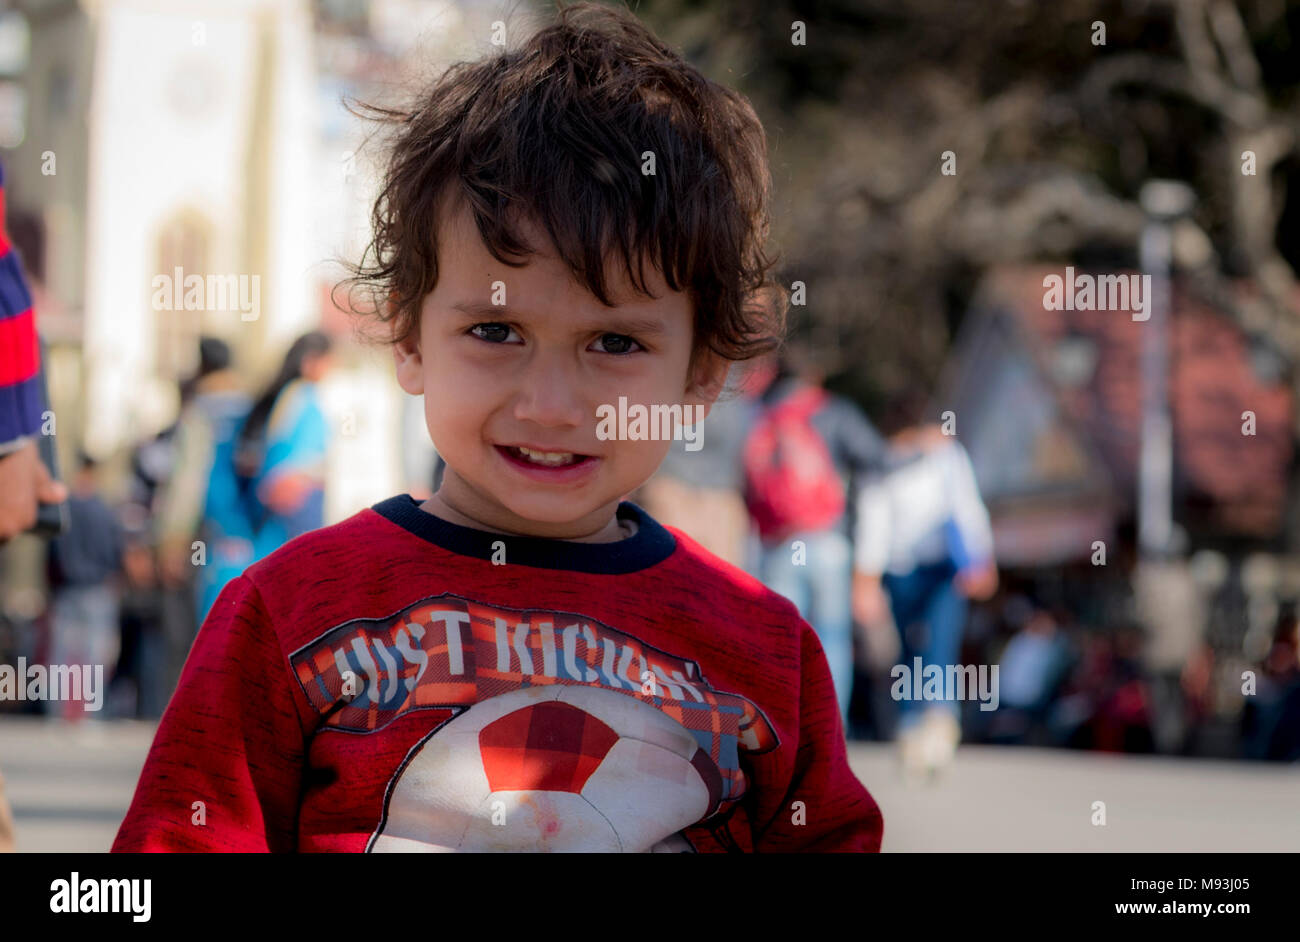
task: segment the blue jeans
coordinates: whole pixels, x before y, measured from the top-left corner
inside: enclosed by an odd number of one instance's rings
[[[848,537],[836,530],[794,535],[784,543],[762,546],[759,550],[756,576],[771,589],[791,601],[816,632],[825,653],[846,729],[854,672],[852,616],[851,612],[852,564],[851,546]],[[793,543],[801,540],[805,546],[803,564],[796,564]]]
[[[960,721],[960,707],[947,688],[947,666],[957,664],[968,603],[953,581],[957,571],[950,562],[920,566],[905,575],[884,574],[882,583],[889,596],[891,609],[901,642],[901,663],[913,673],[916,656],[921,658],[923,668],[933,664],[945,671],[944,699],[940,701],[921,701],[905,698],[899,700],[899,728],[904,729],[916,723],[928,705],[947,709]]]
[[[117,591],[108,583],[91,585],[65,585],[54,591],[50,614],[51,639],[49,661],[51,665],[80,665],[93,672],[96,666],[101,667],[103,688],[96,692],[101,701],[99,710],[91,709],[83,687],[83,702],[74,706],[74,702],[49,699],[44,704],[46,715],[69,717],[85,715],[102,719],[107,715],[105,710],[107,687],[114,674],[120,652],[119,599]]]

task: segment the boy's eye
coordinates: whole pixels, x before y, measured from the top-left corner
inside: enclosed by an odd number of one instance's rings
[[[470,332],[481,339],[491,343],[506,343],[512,335],[518,337],[507,324],[492,322],[477,324],[470,328]]]
[[[626,354],[636,351],[632,348],[640,349],[640,345],[631,337],[624,335],[612,333],[606,333],[596,342],[605,348],[601,351],[612,354]]]

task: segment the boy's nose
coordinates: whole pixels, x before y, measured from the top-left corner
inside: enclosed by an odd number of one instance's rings
[[[586,402],[579,387],[580,381],[574,364],[560,356],[538,356],[518,376],[519,386],[515,401],[515,419],[547,427],[580,427],[587,418]]]

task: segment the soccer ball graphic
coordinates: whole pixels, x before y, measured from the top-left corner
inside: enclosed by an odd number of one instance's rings
[[[417,747],[390,787],[384,820],[371,841],[371,852],[559,851],[632,852],[690,850],[689,844],[677,833],[715,811],[723,789],[719,769],[693,735],[674,719],[638,697],[594,686],[556,684],[524,688],[479,702],[441,727]]]

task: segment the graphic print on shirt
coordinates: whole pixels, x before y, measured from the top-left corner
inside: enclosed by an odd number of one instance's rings
[[[493,607],[449,593],[417,602],[388,618],[355,620],[336,627],[291,655],[292,666],[307,698],[322,716],[321,728],[369,733],[416,709],[451,709],[457,712],[415,746],[389,782],[383,816],[368,845],[368,851],[429,851],[550,850],[638,851],[691,849],[680,831],[707,819],[742,796],[747,788],[739,754],[762,754],[779,746],[775,730],[759,708],[744,697],[711,688],[694,662],[666,653],[604,623],[571,612]]]

